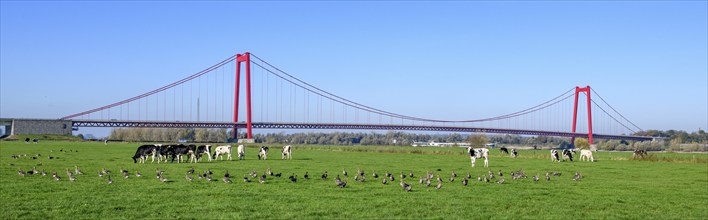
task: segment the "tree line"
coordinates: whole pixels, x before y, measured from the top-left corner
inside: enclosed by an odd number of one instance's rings
[[[340,145],[381,145],[410,146],[415,142],[425,142],[470,143],[476,147],[488,143],[495,143],[499,146],[525,146],[537,148],[565,148],[570,146],[570,138],[541,136],[503,135],[473,135],[456,133],[440,134],[423,134],[394,131],[386,132],[326,132],[290,133],[283,132],[254,134],[255,143],[272,144]],[[622,140],[605,140],[595,139],[594,143],[599,150],[627,150],[642,149],[654,151],[708,151],[708,134],[702,130],[691,133],[683,131],[667,130],[669,131],[649,130],[634,134],[636,135],[662,137],[662,141],[646,141],[642,142]],[[199,142],[218,143],[233,142],[230,129],[176,128],[118,128],[112,130],[108,140],[147,142]],[[246,138],[246,133],[239,133],[238,138]]]

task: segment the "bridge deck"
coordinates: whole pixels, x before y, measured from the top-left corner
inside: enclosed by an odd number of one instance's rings
[[[253,122],[252,127],[256,129],[325,129],[348,130],[399,130],[422,131],[468,132],[485,133],[513,134],[524,135],[552,136],[563,137],[587,137],[588,133],[579,133],[548,131],[512,129],[487,128],[469,127],[445,126],[411,125],[348,124],[329,124],[307,123],[281,123],[259,122]],[[222,122],[184,122],[138,121],[91,120],[72,120],[73,127],[142,127],[167,128],[246,128],[246,123]],[[645,141],[652,140],[654,137],[614,135],[600,134],[594,133],[592,138],[609,139],[615,139]]]

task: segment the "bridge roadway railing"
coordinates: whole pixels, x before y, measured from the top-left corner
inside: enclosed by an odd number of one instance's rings
[[[393,130],[426,131],[462,132],[512,134],[565,137],[587,137],[588,133],[579,133],[533,130],[493,128],[463,127],[453,126],[410,125],[380,124],[339,124],[333,123],[329,124],[315,123],[283,123],[261,122],[253,122],[252,127],[256,129],[324,129],[347,130]],[[105,120],[72,120],[72,127],[141,127],[164,128],[246,128],[246,122],[241,122],[237,123],[231,122],[207,122],[155,121],[127,121]],[[610,135],[593,133],[593,138],[608,139],[614,139],[644,141],[650,141],[654,137],[617,135]]]

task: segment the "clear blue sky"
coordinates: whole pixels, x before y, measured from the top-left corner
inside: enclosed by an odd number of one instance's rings
[[[540,2],[4,2],[0,6],[0,117],[57,118],[107,104],[151,90],[193,73],[234,54],[249,51],[308,82],[338,95],[393,112],[437,118],[456,119],[482,118],[517,111],[547,100],[575,86],[590,85],[618,110],[643,129],[674,129],[692,131],[708,127],[708,7],[707,1]],[[455,109],[434,111],[419,106],[452,102]]]

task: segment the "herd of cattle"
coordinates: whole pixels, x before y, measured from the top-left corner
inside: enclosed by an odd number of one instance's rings
[[[232,145],[217,146],[212,152],[212,145],[202,145],[198,146],[192,144],[188,145],[180,144],[171,145],[155,144],[150,145],[142,145],[138,147],[135,154],[132,158],[135,163],[144,163],[149,159],[151,159],[151,163],[157,159],[157,163],[164,162],[175,162],[176,158],[178,163],[185,161],[191,163],[196,163],[202,160],[203,155],[207,156],[208,161],[219,159],[223,160],[225,155],[227,160],[232,160]],[[292,159],[292,149],[291,145],[283,146],[281,159]],[[263,146],[259,149],[258,155],[258,159],[266,160],[268,155],[269,147]],[[245,149],[244,145],[238,145],[237,150],[238,160],[245,160]]]

